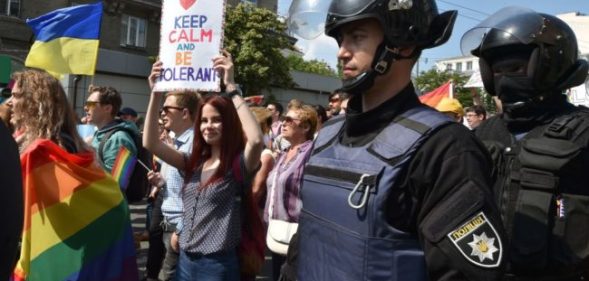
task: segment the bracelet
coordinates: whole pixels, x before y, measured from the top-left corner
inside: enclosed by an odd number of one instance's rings
[[[236,110],[239,110],[240,107],[246,103],[247,102],[241,102],[236,108]]]

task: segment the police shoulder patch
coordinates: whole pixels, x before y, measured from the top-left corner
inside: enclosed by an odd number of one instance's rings
[[[466,222],[450,232],[447,235],[452,242],[466,259],[470,262],[480,267],[491,268],[498,267],[501,262],[503,251],[502,242],[495,228],[482,211],[467,220]]]

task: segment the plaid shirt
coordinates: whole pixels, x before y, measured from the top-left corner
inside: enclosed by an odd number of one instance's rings
[[[164,171],[165,189],[163,189],[163,202],[161,208],[165,221],[176,226],[176,227],[180,229],[182,228],[181,223],[183,208],[181,194],[181,190],[184,183],[184,178],[178,169],[165,163],[162,166],[161,170]],[[175,146],[178,151],[189,154],[192,152],[192,148],[194,133],[194,128],[190,128],[175,139]]]
[[[287,152],[283,152],[278,158],[277,162],[268,176],[267,181],[268,190],[267,195],[266,206],[264,212],[264,220],[268,223],[268,214],[271,201],[273,205],[273,214],[272,218],[292,222],[298,222],[298,220],[302,204],[300,196],[300,188],[302,183],[302,179],[304,167],[309,158],[313,145],[313,140],[308,140],[298,147],[297,155],[288,162],[285,160]],[[274,188],[274,198],[270,198],[272,193],[270,188]]]

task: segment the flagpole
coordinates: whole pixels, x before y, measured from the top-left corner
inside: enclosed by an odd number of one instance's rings
[[[450,80],[449,95],[450,98],[454,98],[453,84],[453,80]]]
[[[137,162],[141,164],[148,172],[152,170],[144,163],[138,158],[137,157]]]

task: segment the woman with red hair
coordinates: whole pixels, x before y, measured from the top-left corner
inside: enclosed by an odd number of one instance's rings
[[[224,55],[213,58],[214,68],[222,75],[228,94],[206,96],[200,105],[194,127],[195,132],[192,153],[188,156],[159,141],[157,131],[158,106],[162,99],[162,92],[153,92],[148,107],[143,140],[144,146],[167,163],[185,172],[182,199],[184,206],[183,217],[171,239],[171,247],[180,251],[175,280],[239,280],[239,268],[236,250],[241,236],[241,204],[242,184],[236,180],[233,167],[239,167],[241,174],[248,178],[259,166],[261,152],[263,148],[263,135],[257,121],[240,95],[233,80],[233,63],[229,54],[224,50]],[[153,66],[149,80],[151,88],[162,71],[162,62],[156,62]]]

